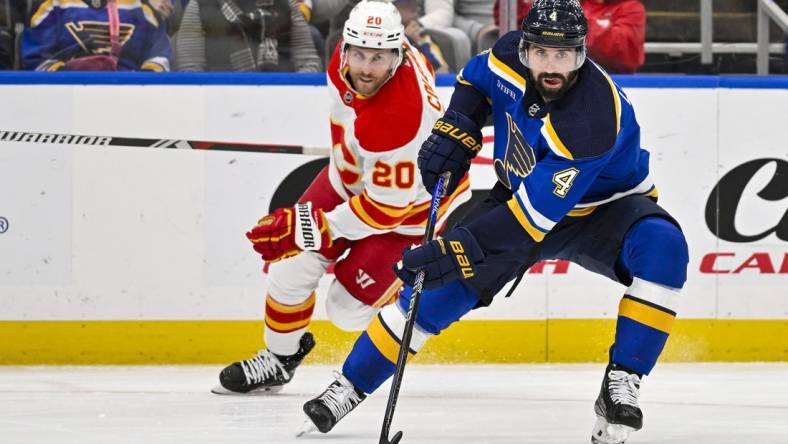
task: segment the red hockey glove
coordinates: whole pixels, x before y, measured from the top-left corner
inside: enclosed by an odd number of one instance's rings
[[[247,238],[253,243],[254,250],[261,254],[265,261],[274,262],[297,254],[304,250],[319,251],[332,245],[332,240],[323,211],[319,209],[313,210],[310,202],[296,204],[294,208],[281,208],[268,215],[264,216],[252,230],[246,233]]]

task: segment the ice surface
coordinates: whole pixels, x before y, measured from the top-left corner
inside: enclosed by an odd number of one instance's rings
[[[209,393],[222,366],[68,367],[0,367],[0,443],[139,443],[148,444],[171,443],[377,443],[389,386],[385,386],[371,396],[327,435],[315,434],[298,439],[294,436],[304,420],[300,405],[322,391],[332,380],[331,371],[338,366],[305,366],[299,369],[295,381],[276,396],[222,396]],[[588,443],[594,420],[593,405],[605,366],[600,365],[518,365],[442,366],[412,365],[407,368],[392,431],[404,430],[403,443]],[[628,443],[715,443],[788,443],[788,363],[776,364],[660,364],[642,386],[641,404],[645,415],[645,428],[631,437]]]

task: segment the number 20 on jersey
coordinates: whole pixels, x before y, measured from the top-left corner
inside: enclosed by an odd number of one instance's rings
[[[372,184],[383,187],[396,187],[402,189],[407,189],[413,186],[415,178],[415,164],[411,161],[400,161],[392,165],[383,161],[376,162],[372,176]]]

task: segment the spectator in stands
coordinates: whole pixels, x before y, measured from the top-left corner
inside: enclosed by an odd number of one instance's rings
[[[457,28],[466,33],[472,43],[474,50],[479,49],[480,39],[490,30],[496,27],[492,16],[493,0],[424,0],[425,13],[420,19],[421,24],[427,28],[435,28],[439,29],[449,27]]]
[[[434,44],[419,20],[418,12],[418,0],[398,0],[394,2],[400,14],[407,38],[409,43],[420,51],[430,63],[436,72],[448,72],[448,65],[444,59],[440,48]]]
[[[645,9],[640,0],[581,0],[580,2],[588,22],[589,29],[586,42],[588,52],[591,58],[611,73],[634,73],[644,63],[645,57],[644,45],[645,41],[646,18]],[[519,24],[531,9],[532,0],[519,0],[517,15]],[[494,15],[497,24],[498,12],[498,0],[495,0]]]
[[[12,44],[13,40],[10,33],[4,29],[0,29],[0,70],[8,70],[13,68],[13,48]]]
[[[516,23],[518,27],[520,26],[530,10],[534,0],[519,0],[517,3],[517,14]],[[499,0],[495,0],[493,8],[493,15],[496,26],[500,26],[499,17]]]
[[[168,35],[172,36],[178,31],[183,15],[185,8],[190,0],[142,0],[143,2],[148,4],[157,14],[161,22],[166,22],[166,24]]]
[[[330,31],[339,30],[341,34],[343,23],[347,18],[351,9],[360,1],[358,0],[303,0],[303,8],[309,9],[309,14],[311,18],[311,22],[317,24],[331,21]]]
[[[25,14],[26,5],[24,0],[12,0],[0,2],[0,70],[14,69],[15,57],[15,37],[16,33],[15,28],[17,23],[23,23]]]
[[[645,41],[646,17],[645,8],[640,0],[583,0],[581,4],[585,12],[589,27],[587,38],[588,51],[591,58],[599,63],[612,73],[634,73],[644,63],[645,57],[644,45]]]
[[[13,28],[6,26],[4,26],[7,20],[10,21],[10,17],[6,15],[10,12],[4,7],[0,7],[0,23],[4,23],[0,27],[0,70],[7,70],[13,68],[14,52],[14,47]]]
[[[310,18],[309,23],[323,30],[324,42],[323,60],[326,62],[330,59],[336,46],[342,35],[344,22],[347,20],[350,11],[360,0],[304,0],[304,9],[309,9]]]
[[[326,51],[326,35],[328,27],[328,21],[324,19],[323,23],[319,24],[326,32],[320,30],[317,23],[313,22],[312,10],[314,4],[313,0],[296,0],[297,3],[311,34],[315,48],[320,58],[321,62],[324,66],[327,64]]]
[[[34,7],[28,27],[24,30],[21,43],[22,65],[24,69],[41,71],[74,70],[106,71],[123,70],[169,71],[171,51],[170,42],[165,29],[149,6],[137,0],[123,0],[123,6],[119,7],[119,0],[46,0]]]
[[[783,69],[785,73],[788,73],[788,33],[785,38],[784,46],[784,50]]]
[[[322,65],[303,15],[296,0],[191,0],[186,8],[176,40],[176,69],[186,71],[279,71],[318,72],[322,70]]]
[[[155,10],[158,15],[162,18],[166,20],[173,14],[175,5],[173,0],[142,0]]]

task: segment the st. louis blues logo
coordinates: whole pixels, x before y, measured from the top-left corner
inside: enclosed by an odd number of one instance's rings
[[[107,54],[111,53],[111,43],[109,26],[109,22],[93,21],[80,21],[78,22],[69,22],[65,24],[65,28],[71,35],[84,52],[95,54]],[[127,42],[132,36],[135,30],[135,26],[131,24],[121,23],[119,27],[119,42],[121,46]]]
[[[514,121],[509,113],[506,113],[507,121],[507,141],[506,150],[503,159],[495,158],[494,165],[496,175],[499,181],[511,189],[511,182],[509,178],[509,172],[520,178],[525,178],[532,170],[536,162],[533,148],[528,143]]]

